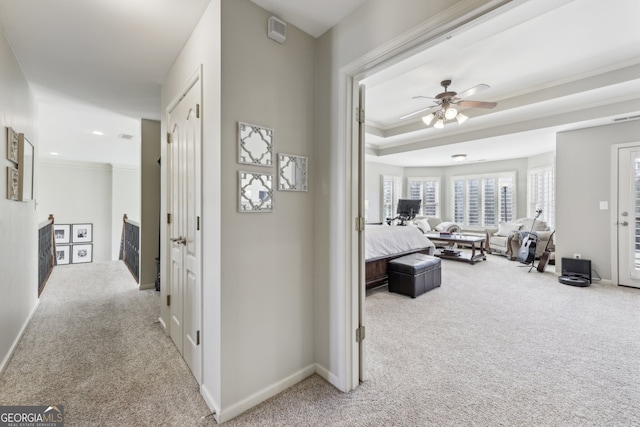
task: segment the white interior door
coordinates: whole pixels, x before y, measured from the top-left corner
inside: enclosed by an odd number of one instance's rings
[[[620,285],[640,287],[640,145],[638,146],[620,148],[618,152],[618,195],[617,218],[618,264],[618,281]]]
[[[168,120],[171,137],[168,152],[169,194],[169,212],[172,217],[169,225],[170,251],[170,280],[169,289],[171,298],[170,309],[170,335],[198,382],[201,383],[202,362],[201,345],[202,290],[201,279],[201,123],[199,110],[201,103],[200,79],[197,78],[174,107],[169,111]]]

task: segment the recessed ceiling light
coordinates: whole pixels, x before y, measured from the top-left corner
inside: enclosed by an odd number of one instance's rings
[[[95,135],[101,136],[105,134],[101,131],[95,130],[91,132]]]
[[[52,156],[56,156],[60,153],[54,152],[50,152],[50,155]]]

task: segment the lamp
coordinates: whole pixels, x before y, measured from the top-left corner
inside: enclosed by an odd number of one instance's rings
[[[428,126],[433,123],[433,127],[441,130],[444,126],[445,121],[450,120],[456,119],[459,125],[467,120],[469,118],[463,114],[458,112],[450,103],[443,103],[441,109],[422,117],[423,122]]]
[[[435,114],[431,113],[429,115],[422,117],[423,122],[428,126],[429,126],[434,119],[435,118]]]
[[[452,160],[459,163],[465,160],[467,155],[465,154],[455,154],[451,156]]]
[[[463,124],[461,123],[465,122],[468,118],[469,117],[461,113],[458,113],[455,117],[458,123],[459,124]]]

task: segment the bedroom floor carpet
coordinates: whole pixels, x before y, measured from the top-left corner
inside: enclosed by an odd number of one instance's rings
[[[366,300],[368,360],[368,380],[352,393],[341,393],[316,374],[230,421],[230,426],[640,426],[640,290],[596,283],[584,289],[559,284],[554,274],[526,270],[500,256],[488,256],[488,260],[474,265],[442,260],[442,286],[415,299],[387,292],[385,287],[369,294]],[[138,291],[125,267],[118,263],[57,267],[42,296],[40,307],[0,381],[0,404],[65,404],[67,426],[118,425],[136,426],[155,425],[180,426],[215,425],[213,419],[200,420],[208,411],[198,392],[198,386],[172,344],[155,322],[158,316],[158,297],[154,291]]]

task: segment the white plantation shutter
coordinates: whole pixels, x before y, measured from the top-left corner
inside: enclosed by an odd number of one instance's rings
[[[394,218],[396,215],[397,204],[402,195],[402,177],[396,176],[391,176],[383,175],[382,178],[382,218],[383,222],[387,218]]]
[[[553,166],[548,167],[532,169],[528,171],[528,177],[527,181],[528,185],[527,198],[527,216],[531,218],[535,217],[537,209],[542,209],[542,213],[539,219],[546,221],[551,229],[555,228],[555,180]]]
[[[495,227],[506,217],[507,222],[513,220],[515,212],[515,199],[513,189],[515,182],[515,172],[508,172],[495,175],[484,175],[453,177],[452,181],[453,221],[462,225],[476,227]]]
[[[440,206],[439,202],[440,198],[440,178],[431,178],[427,177],[423,178],[411,177],[408,180],[408,199],[421,199],[421,210],[419,216],[440,217]]]

